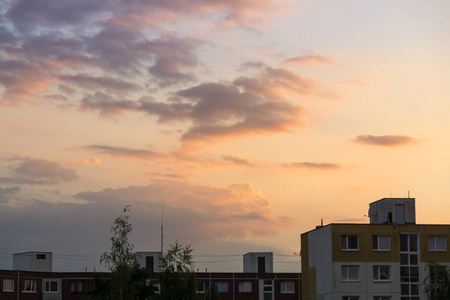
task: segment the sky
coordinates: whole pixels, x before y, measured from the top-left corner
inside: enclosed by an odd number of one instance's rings
[[[110,248],[110,227],[126,205],[130,205],[129,217],[134,230],[129,238],[136,251],[160,251],[162,211],[164,211],[164,249],[176,242],[191,244],[198,270],[241,272],[243,253],[273,251],[275,272],[300,272],[300,234],[322,223],[366,222],[369,203],[387,197],[416,197],[417,224],[449,224],[450,124],[450,35],[449,0],[172,0],[0,0],[0,259],[0,268],[12,269],[12,254],[29,251],[53,251],[55,271],[103,270],[98,257]]]

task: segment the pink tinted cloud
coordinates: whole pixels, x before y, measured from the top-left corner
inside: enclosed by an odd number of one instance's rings
[[[30,104],[38,102],[36,93],[40,92],[44,92],[48,90],[48,86],[52,80],[52,76],[47,73],[48,72],[38,64],[31,63],[18,60],[0,60],[0,82],[5,88],[3,95],[0,95],[0,104],[18,105],[26,103]]]
[[[309,55],[299,56],[288,59],[282,62],[282,64],[287,65],[294,65],[313,66],[319,64],[331,65],[335,63],[335,60],[329,58],[321,54],[311,54]]]
[[[418,140],[408,136],[398,135],[386,135],[382,136],[366,135],[359,135],[352,141],[359,144],[378,146],[387,147],[395,147],[408,145],[417,143]]]
[[[165,102],[157,101],[150,97],[143,97],[139,101],[125,100],[117,100],[108,95],[101,93],[97,93],[84,98],[80,109],[98,111],[103,115],[118,115],[126,111],[140,111],[157,117],[159,122],[163,123],[172,122],[190,122],[192,126],[182,135],[181,140],[185,142],[209,142],[232,137],[251,135],[273,134],[293,131],[304,125],[303,119],[305,112],[304,107],[287,99],[293,95],[298,97],[317,95],[321,94],[318,84],[314,80],[302,77],[295,72],[284,69],[266,68],[256,75],[251,77],[240,77],[231,82],[215,82],[203,83],[177,92]]]
[[[99,202],[104,203],[120,201],[128,203],[146,203],[151,206],[160,205],[162,197],[164,200],[166,216],[170,221],[170,225],[177,233],[186,236],[198,235],[205,240],[242,239],[249,236],[271,236],[276,234],[284,228],[290,226],[292,220],[286,217],[277,215],[276,211],[271,207],[270,200],[265,197],[258,188],[246,183],[223,186],[215,186],[193,185],[177,181],[163,181],[146,186],[135,186],[119,189],[107,189],[97,192],[83,192],[76,195],[77,198],[93,203]]]
[[[73,165],[97,165],[101,164],[101,160],[96,157],[89,157],[91,158],[76,161],[72,161],[68,164]]]
[[[310,162],[293,162],[295,163],[285,164],[285,166],[290,167],[300,168],[311,169],[328,170],[332,170],[339,169],[342,167],[338,164],[332,163],[326,163],[320,162],[322,163]]]

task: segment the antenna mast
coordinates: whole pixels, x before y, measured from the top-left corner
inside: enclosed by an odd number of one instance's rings
[[[163,230],[164,218],[164,197],[162,203],[162,208],[161,225],[161,255],[163,255],[163,243],[164,237],[163,232],[164,234]]]

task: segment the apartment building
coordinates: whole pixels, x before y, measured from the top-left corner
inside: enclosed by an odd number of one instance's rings
[[[307,300],[427,300],[426,296],[423,291],[423,281],[427,274],[427,262],[436,262],[450,267],[449,241],[450,237],[450,225],[438,225],[416,224],[415,211],[415,198],[385,198],[370,204],[369,216],[370,224],[331,224],[324,226],[319,226],[314,230],[301,234],[302,262],[302,299]]]
[[[52,252],[26,252],[13,255],[13,270],[0,270],[0,280],[1,284],[0,295],[0,300],[82,300],[85,293],[94,287],[93,278],[95,273],[89,272],[52,272]],[[224,273],[218,272],[194,272],[198,283],[198,292],[203,300],[213,284],[217,287],[222,300],[301,300],[301,273],[273,273],[273,254],[269,252],[251,252],[243,256],[243,272]],[[160,252],[136,252],[137,261],[141,267],[146,267],[152,271],[151,280],[158,282],[160,271]],[[106,278],[110,273],[103,273]]]

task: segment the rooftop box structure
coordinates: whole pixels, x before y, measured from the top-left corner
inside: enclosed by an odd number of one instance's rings
[[[243,269],[244,273],[273,273],[273,252],[249,252],[243,256]]]
[[[369,213],[370,220],[370,224],[416,224],[415,207],[415,198],[383,198],[370,204]]]
[[[13,269],[16,270],[28,271],[47,272],[52,272],[52,252],[36,252],[29,252],[19,253],[13,254]]]
[[[137,252],[136,254],[136,258],[138,263],[141,268],[144,267],[148,269],[153,273],[159,273],[160,271],[160,264],[161,252]]]

